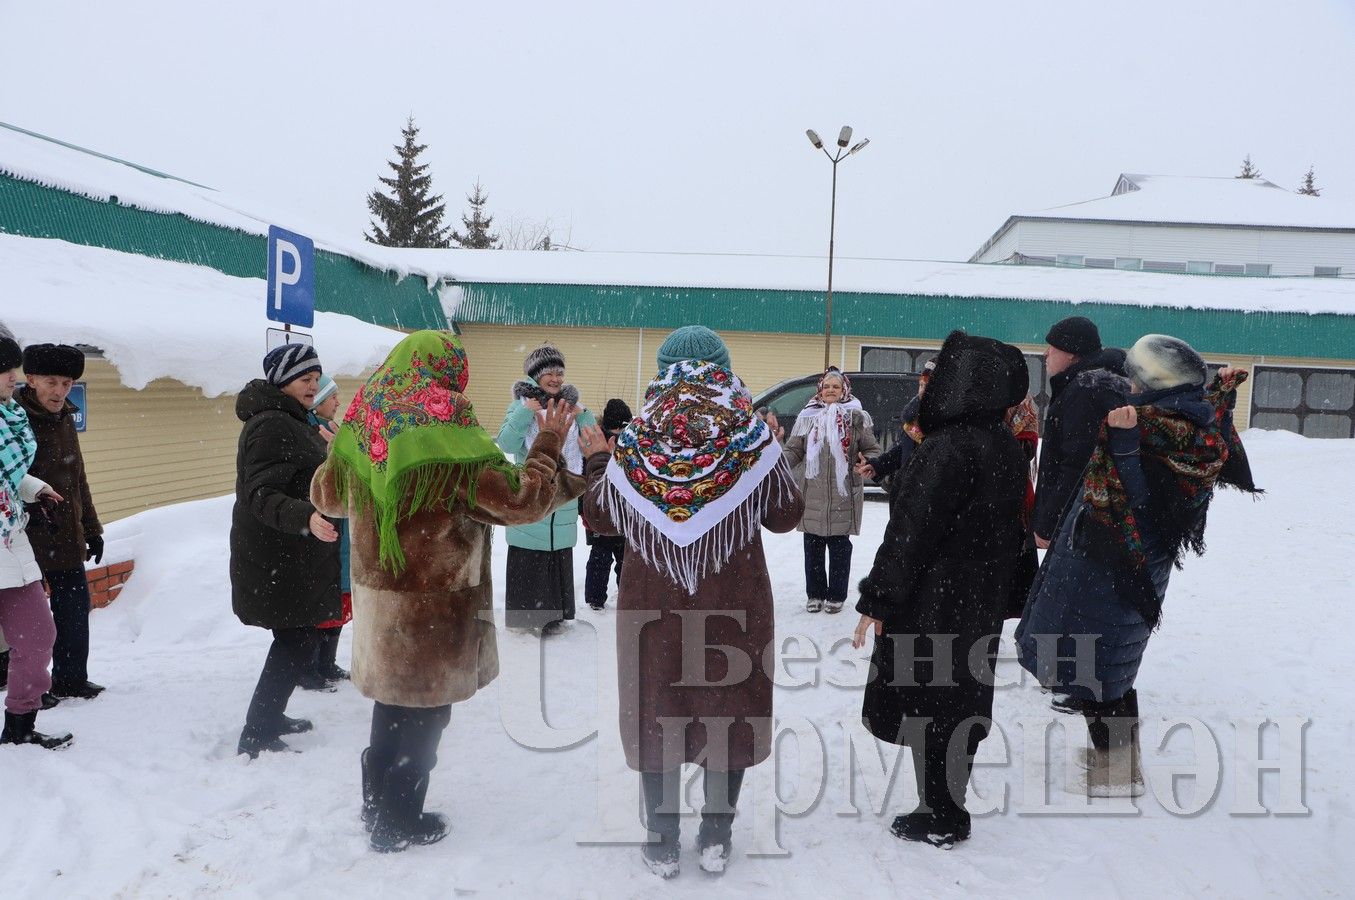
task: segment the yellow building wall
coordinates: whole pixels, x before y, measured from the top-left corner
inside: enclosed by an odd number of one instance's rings
[[[88,417],[86,431],[79,436],[96,511],[105,523],[163,505],[224,495],[234,491],[236,450],[241,424],[235,414],[235,395],[208,399],[200,390],[171,379],[158,379],[140,391],[123,386],[115,368],[105,360],[89,357],[82,380],[86,383]],[[363,378],[340,378],[341,413]]]

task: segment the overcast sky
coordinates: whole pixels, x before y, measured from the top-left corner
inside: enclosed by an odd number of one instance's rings
[[[227,190],[267,195],[356,238],[368,224],[365,203],[409,113],[421,127],[436,187],[459,214],[472,181],[482,179],[498,222],[548,220],[575,245],[589,249],[823,254],[826,250],[830,165],[804,138],[808,126],[827,137],[849,123],[872,144],[840,167],[838,253],[853,256],[964,260],[1011,214],[1107,195],[1120,172],[1232,176],[1247,152],[1265,176],[1292,190],[1312,163],[1325,196],[1355,200],[1355,4],[1352,0],[1138,0],[1134,2],[877,2],[489,3],[232,0],[228,3],[0,0],[0,120]]]

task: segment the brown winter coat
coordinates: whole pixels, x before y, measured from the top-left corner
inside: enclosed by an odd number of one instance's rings
[[[91,497],[74,418],[77,407],[67,400],[59,413],[52,413],[40,404],[31,388],[24,386],[15,392],[15,398],[26,411],[38,445],[37,454],[29,474],[47,483],[65,499],[54,510],[55,532],[34,526],[27,531],[37,562],[44,573],[83,568],[86,557],[86,537],[102,535],[102,529]]]
[[[374,522],[359,510],[339,506],[327,463],[318,469],[311,486],[311,500],[324,515],[350,518],[353,621],[353,682],[364,696],[388,705],[427,708],[465,701],[498,676],[498,658],[492,605],[491,562],[491,526],[533,523],[583,493],[584,481],[557,466],[561,443],[556,435],[542,432],[535,440],[522,469],[519,491],[513,493],[503,473],[486,468],[478,481],[475,508],[467,507],[464,487],[453,511],[431,510],[418,513],[398,524],[400,543],[409,564],[398,576],[380,566],[378,540]]]
[[[838,492],[836,477],[836,465],[825,446],[821,448],[823,456],[816,475],[811,481],[805,478],[804,466],[807,435],[789,436],[784,443],[785,456],[793,470],[804,497],[805,512],[799,530],[814,535],[828,537],[860,534],[864,502],[864,479],[854,471],[858,452],[873,457],[881,451],[872,428],[866,426],[864,413],[853,409],[850,443],[846,450],[846,458],[852,468],[846,479],[846,495]]]
[[[766,657],[774,638],[773,596],[761,539],[759,535],[703,581],[696,595],[691,596],[629,546],[620,580],[616,633],[617,640],[621,738],[629,768],[643,772],[669,771],[684,762],[701,763],[720,771],[749,768],[767,758],[771,751],[773,686]],[[618,535],[619,531],[592,488],[605,478],[608,454],[594,454],[584,465],[590,488],[581,503],[584,517],[595,534]],[[792,488],[771,505],[761,524],[775,533],[789,532],[798,524],[804,509],[801,497]],[[671,748],[665,753],[663,719],[668,719]],[[688,723],[680,733],[671,720]]]

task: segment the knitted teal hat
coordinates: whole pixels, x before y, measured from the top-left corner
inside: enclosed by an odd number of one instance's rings
[[[658,350],[657,361],[661,369],[665,369],[675,363],[685,360],[704,360],[729,368],[730,364],[729,351],[722,339],[713,331],[705,326],[689,325],[677,329],[668,336]]]
[[[311,405],[311,410],[318,408],[326,399],[337,391],[338,386],[332,377],[322,374],[319,379],[317,392]]]

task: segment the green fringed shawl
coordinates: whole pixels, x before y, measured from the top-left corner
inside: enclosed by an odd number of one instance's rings
[[[464,391],[469,375],[467,358],[458,338],[449,332],[419,331],[401,341],[353,399],[332,445],[328,469],[340,503],[372,517],[378,533],[380,565],[397,574],[407,565],[398,537],[398,523],[421,511],[439,509],[451,511],[462,494],[470,508],[477,506],[477,484],[487,468],[503,473],[513,491],[520,489],[520,469],[510,463],[480,424]]]

